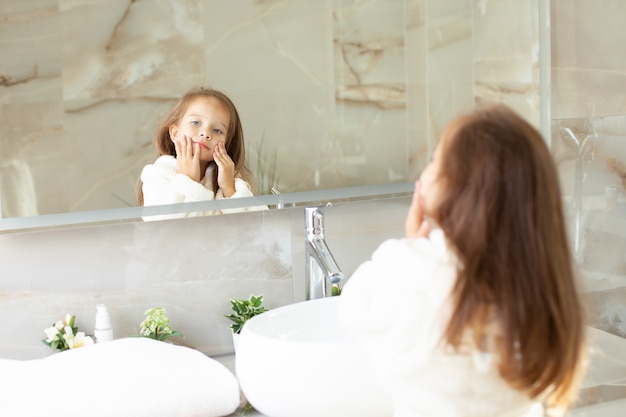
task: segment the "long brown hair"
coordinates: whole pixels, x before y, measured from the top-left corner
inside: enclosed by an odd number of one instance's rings
[[[225,142],[227,152],[235,164],[235,174],[250,184],[255,193],[253,174],[247,166],[245,160],[246,155],[243,130],[239,115],[235,106],[228,96],[222,92],[217,90],[201,87],[189,91],[183,95],[157,127],[154,140],[159,156],[166,155],[176,156],[175,145],[170,137],[169,129],[171,125],[178,124],[191,104],[200,98],[215,98],[223,104],[230,114],[230,122],[227,130],[228,136]],[[215,162],[211,161],[208,167],[211,173],[211,182],[214,193],[218,190],[217,179],[218,170]],[[141,180],[139,179],[137,187],[137,206],[143,206],[143,194]]]
[[[453,312],[444,339],[453,346],[460,347],[465,329],[471,329],[476,346],[485,335],[488,311],[495,311],[501,332],[496,348],[500,358],[499,373],[511,386],[545,402],[549,410],[567,409],[573,400],[583,373],[586,360],[583,308],[575,285],[573,266],[566,229],[557,169],[547,146],[538,131],[510,109],[496,104],[456,118],[443,133],[440,178],[444,195],[435,217],[456,252],[461,264],[452,294]]]

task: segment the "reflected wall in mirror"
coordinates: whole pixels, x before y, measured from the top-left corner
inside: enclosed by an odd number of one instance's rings
[[[187,89],[202,85],[222,90],[234,100],[243,122],[249,166],[257,176],[261,193],[273,186],[284,192],[413,181],[425,162],[440,131],[451,116],[482,101],[502,101],[512,105],[537,126],[539,117],[537,4],[523,0],[509,2],[450,0],[384,0],[361,2],[354,0],[267,1],[247,0],[91,0],[83,3],[64,0],[4,0],[0,8],[0,36],[3,61],[0,68],[0,193],[3,218],[134,206],[136,181],[143,166],[157,157],[151,137],[159,119]]]

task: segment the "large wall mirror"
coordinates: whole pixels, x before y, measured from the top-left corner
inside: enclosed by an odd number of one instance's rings
[[[237,105],[244,127],[248,163],[257,179],[261,195],[273,188],[286,193],[411,182],[421,169],[448,118],[485,100],[509,103],[538,126],[541,118],[540,5],[528,1],[444,0],[266,0],[93,0],[78,2],[70,0],[5,0],[0,7],[0,30],[2,58],[0,65],[0,204],[3,219],[132,207],[135,203],[135,184],[143,166],[158,156],[152,141],[157,122],[184,92],[193,87],[206,86],[225,91]]]

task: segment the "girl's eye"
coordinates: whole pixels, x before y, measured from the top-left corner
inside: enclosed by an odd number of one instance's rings
[[[220,129],[216,128],[215,127],[214,132],[219,134],[223,134],[223,133]]]
[[[199,124],[199,122],[195,120],[190,121],[191,124],[195,126],[198,126]]]

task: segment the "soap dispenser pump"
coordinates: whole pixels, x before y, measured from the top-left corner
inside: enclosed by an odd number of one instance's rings
[[[96,343],[100,343],[109,341],[113,340],[113,330],[111,326],[110,320],[110,316],[107,308],[105,304],[97,304],[96,309],[96,315],[94,332],[94,336],[96,340]]]

